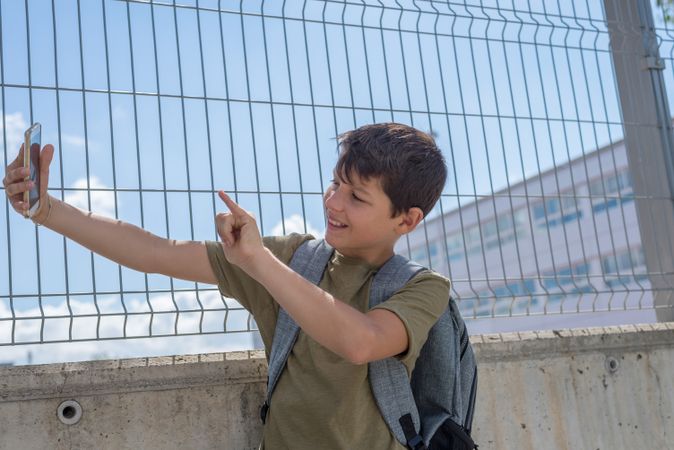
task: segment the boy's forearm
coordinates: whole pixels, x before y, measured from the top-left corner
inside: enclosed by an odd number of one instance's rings
[[[127,267],[144,272],[154,272],[154,248],[161,238],[133,225],[114,219],[109,218],[79,209],[51,196],[51,211],[43,226],[67,237],[96,253]]]
[[[231,212],[216,215],[216,222],[218,233],[223,241],[223,252],[230,263],[238,266],[265,288],[277,302],[311,338],[331,351],[355,364],[360,364],[400,354],[408,348],[408,339],[405,325],[395,313],[381,309],[377,309],[363,313],[334,297],[306,280],[275,257],[272,252],[264,247],[254,217],[238,205],[223,191],[218,191],[219,195]]]
[[[264,248],[264,257],[260,258],[249,274],[264,286],[276,300],[290,315],[305,332],[320,344],[337,354],[355,363],[366,362],[367,344],[374,341],[372,322],[368,316],[334,297],[306,280],[280,261],[268,250]]]

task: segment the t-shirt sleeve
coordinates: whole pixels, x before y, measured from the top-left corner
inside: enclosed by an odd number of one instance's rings
[[[214,274],[217,278],[219,291],[225,297],[235,298],[241,305],[255,315],[258,308],[268,306],[256,304],[260,301],[275,303],[264,287],[237,266],[230,263],[226,259],[221,242],[213,241],[206,241],[207,254]],[[303,235],[294,233],[286,236],[263,237],[263,245],[269,249],[283,263],[288,264],[298,246],[305,241],[314,238],[310,235]],[[279,306],[273,306],[277,310]]]
[[[433,272],[426,272],[416,276],[390,298],[374,308],[385,309],[396,314],[403,323],[406,329],[409,343],[407,351],[397,356],[400,361],[407,367],[409,375],[412,371],[417,358],[427,338],[430,329],[435,323],[448,306],[450,283],[448,279]]]

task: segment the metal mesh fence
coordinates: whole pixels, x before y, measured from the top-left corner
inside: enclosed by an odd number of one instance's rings
[[[23,129],[36,120],[43,124],[43,140],[57,146],[49,184],[51,193],[80,207],[135,223],[158,235],[177,239],[216,240],[212,217],[220,207],[213,192],[223,188],[257,216],[264,235],[307,231],[320,237],[324,228],[322,194],[336,159],[336,134],[369,122],[399,121],[433,133],[447,160],[450,176],[440,202],[418,230],[401,240],[398,250],[452,278],[452,289],[472,332],[655,320],[655,293],[671,291],[667,258],[655,261],[642,243],[642,227],[655,221],[643,212],[672,203],[671,193],[648,192],[640,180],[649,176],[648,164],[635,169],[623,114],[625,89],[616,78],[616,54],[640,65],[644,56],[617,42],[617,36],[642,38],[643,29],[608,18],[602,1],[319,1],[289,2],[253,1],[5,1],[0,1],[0,91],[4,164],[16,157]],[[214,287],[123,269],[51,232],[25,223],[6,203],[0,229],[6,237],[0,244],[0,346],[113,340],[169,336],[212,336],[220,347],[231,346],[237,333],[247,336],[236,345],[247,347],[255,323],[234,300],[222,298]],[[671,84],[672,32],[666,24],[656,28],[667,65],[664,81]],[[667,225],[653,228],[664,248],[672,248]],[[642,129],[661,128],[662,123],[645,120],[629,124]]]

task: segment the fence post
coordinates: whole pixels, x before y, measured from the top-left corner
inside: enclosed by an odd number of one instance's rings
[[[610,45],[621,106],[626,149],[631,173],[642,246],[651,283],[658,321],[674,321],[674,247],[672,243],[674,232],[674,140],[672,132],[672,122],[662,72],[665,65],[660,57],[651,6],[648,0],[604,0],[604,8],[610,39]]]

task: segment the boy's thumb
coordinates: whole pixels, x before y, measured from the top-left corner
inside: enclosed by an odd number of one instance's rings
[[[42,150],[39,157],[40,165],[40,190],[41,194],[46,192],[48,186],[49,172],[49,168],[51,163],[53,159],[54,152],[54,148],[52,144],[47,144]]]
[[[45,145],[40,154],[40,167],[43,168],[43,167],[48,168],[53,158],[54,152],[54,147],[50,144]]]

